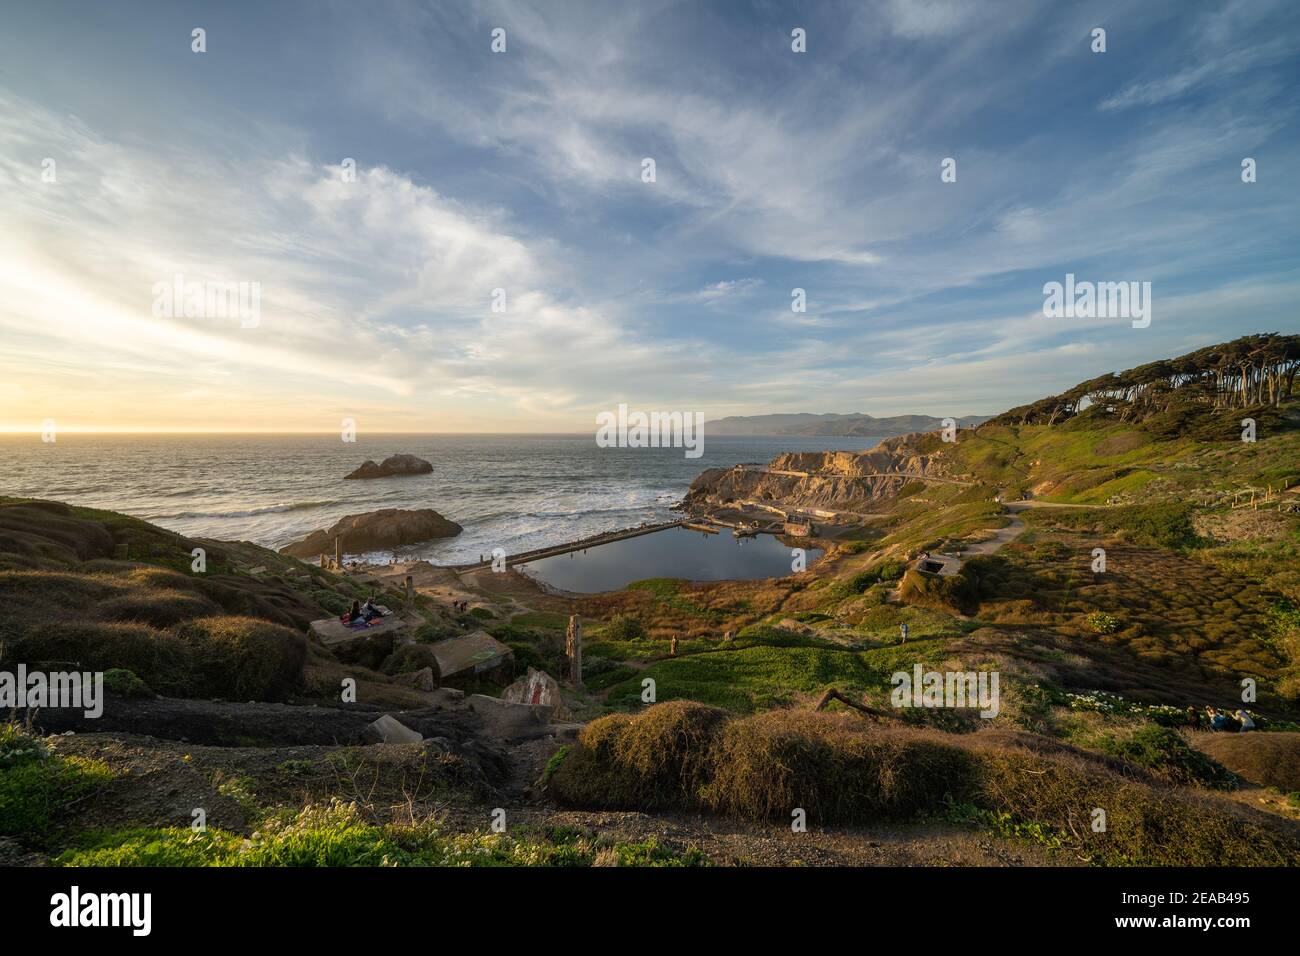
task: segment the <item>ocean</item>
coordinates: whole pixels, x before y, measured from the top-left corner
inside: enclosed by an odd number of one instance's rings
[[[475,560],[501,546],[510,555],[636,524],[672,519],[670,507],[682,498],[694,478],[705,468],[764,462],[785,451],[867,450],[879,438],[707,437],[702,457],[688,460],[680,448],[600,448],[593,435],[359,435],[354,443],[343,443],[337,435],[101,435],[62,433],[50,444],[37,435],[0,435],[0,494],[50,499],[122,512],[188,535],[251,542],[277,549],[347,515],[384,508],[431,508],[464,526],[460,536],[403,548],[396,557],[446,564]],[[379,460],[398,452],[417,455],[433,463],[433,474],[372,480],[343,480],[366,459]],[[369,557],[386,561],[386,552]]]

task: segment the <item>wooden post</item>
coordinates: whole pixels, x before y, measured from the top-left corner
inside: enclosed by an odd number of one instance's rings
[[[670,646],[670,656],[675,657],[677,656],[678,642],[678,638],[675,634],[671,639]]]
[[[576,687],[582,687],[582,634],[580,618],[576,615],[571,615],[566,634],[566,653],[570,662],[570,676],[572,684]]]
[[[335,541],[335,570],[341,570],[342,566],[342,562],[341,558],[342,554],[341,543],[341,536],[336,536]]]
[[[408,574],[405,578],[406,603],[409,608],[414,606],[414,594],[413,575]]]

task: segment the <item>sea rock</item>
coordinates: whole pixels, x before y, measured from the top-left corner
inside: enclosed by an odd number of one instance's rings
[[[345,479],[370,479],[404,475],[428,474],[434,470],[430,462],[410,454],[397,454],[387,458],[378,465],[372,460],[367,460],[356,470],[345,476]]]
[[[377,511],[345,516],[328,529],[313,532],[301,541],[280,549],[280,553],[306,559],[314,558],[321,554],[333,554],[335,538],[341,538],[341,548],[346,554],[385,550],[438,538],[455,536],[461,532],[462,527],[431,509],[382,509]]]

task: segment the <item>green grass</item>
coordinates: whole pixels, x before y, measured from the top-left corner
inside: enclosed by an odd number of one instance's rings
[[[39,844],[51,840],[53,828],[61,822],[67,810],[74,804],[111,780],[114,774],[104,762],[77,756],[63,757],[49,751],[43,743],[12,724],[0,725],[0,835],[13,836]]]
[[[568,615],[557,612],[528,611],[514,615],[509,619],[509,623],[520,627],[563,631],[568,627]]]
[[[634,661],[641,662],[658,660],[669,656],[671,645],[669,640],[644,639],[620,641],[613,641],[602,638],[585,645],[584,654],[619,662]],[[718,646],[714,641],[679,639],[678,646],[678,655],[687,655],[706,651]]]
[[[789,703],[796,695],[816,695],[831,686],[847,693],[862,693],[869,688],[878,689],[888,680],[881,666],[892,668],[898,656],[892,654],[869,657],[866,652],[824,647],[758,645],[733,649],[722,649],[654,662],[624,682],[614,685],[609,692],[610,702],[633,697],[639,702],[644,678],[655,679],[657,700],[691,700],[745,713]],[[922,642],[909,643],[905,655],[909,669],[918,656]]]
[[[938,551],[955,545],[966,536],[977,531],[1000,527],[1009,521],[1002,513],[1002,507],[989,499],[966,503],[954,503],[939,508],[926,503],[910,506],[901,511],[902,523],[894,528],[876,544],[879,548],[892,547],[905,549]],[[955,493],[944,488],[927,491],[930,497],[939,499]]]
[[[970,828],[990,831],[1008,839],[1023,840],[1055,851],[1064,847],[1066,839],[1060,830],[1036,821],[1020,821],[1011,812],[990,810],[968,802],[958,802],[950,800],[939,818],[947,822]]]
[[[429,822],[412,826],[378,825],[367,821],[354,805],[337,802],[314,806],[266,823],[250,837],[214,828],[199,833],[186,828],[140,828],[84,834],[76,846],[61,853],[54,861],[58,866],[137,867],[509,866],[591,866],[605,853],[621,866],[696,866],[708,863],[704,855],[695,849],[676,850],[652,838],[638,842],[603,841],[574,831],[504,833],[444,833]]]
[[[1192,525],[1193,506],[1183,502],[1167,502],[1102,509],[1056,510],[1037,518],[1038,522],[1068,528],[1096,529],[1104,534],[1121,535],[1127,540],[1137,545],[1175,550],[1197,547],[1203,543]]]
[[[718,609],[703,606],[681,592],[684,585],[688,583],[679,579],[667,578],[655,578],[632,582],[625,590],[636,592],[646,592],[653,596],[655,613],[674,612],[712,622],[719,622],[725,619],[726,615]]]

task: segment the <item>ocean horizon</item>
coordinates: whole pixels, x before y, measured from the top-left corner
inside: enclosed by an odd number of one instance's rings
[[[387,508],[432,508],[465,528],[459,536],[366,555],[372,561],[426,559],[437,565],[476,560],[499,546],[511,555],[645,522],[667,521],[696,476],[706,469],[767,460],[782,452],[864,450],[880,442],[880,437],[770,436],[705,438],[701,457],[687,459],[682,448],[600,448],[592,433],[372,433],[345,444],[336,433],[104,433],[60,431],[53,443],[27,433],[0,434],[0,454],[5,462],[0,493],[123,512],[189,536],[248,541],[276,550],[351,514]],[[396,453],[412,453],[433,463],[433,474],[366,480],[343,478],[367,459],[379,460]]]

